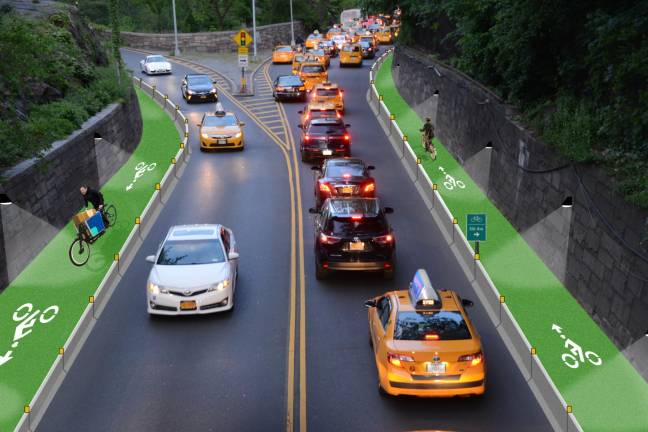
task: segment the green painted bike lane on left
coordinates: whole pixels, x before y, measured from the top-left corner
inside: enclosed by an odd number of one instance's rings
[[[0,378],[0,431],[12,431],[23,414],[24,406],[30,402],[87,305],[90,296],[94,294],[113,261],[115,253],[120,250],[134,225],[135,218],[141,214],[154,191],[155,184],[160,182],[178,148],[178,132],[170,117],[148,96],[136,88],[143,120],[143,131],[140,143],[128,160],[101,189],[107,203],[115,205],[117,209],[117,223],[92,245],[90,259],[84,267],[75,267],[68,258],[68,249],[76,234],[72,221],[66,225],[8,287],[0,295]],[[143,172],[137,179],[135,174],[143,168]],[[85,180],[79,178],[79,185]]]
[[[458,221],[461,229],[466,235],[466,216],[472,213],[487,214],[488,241],[480,244],[481,261],[531,345],[537,349],[537,354],[549,375],[585,431],[618,432],[623,431],[648,432],[648,385],[617,348],[499,210],[487,197],[443,144],[436,137],[437,158],[434,162],[422,146],[420,129],[423,121],[398,92],[392,76],[392,54],[382,64],[376,76],[375,85],[402,132],[409,137],[408,141],[451,212]]]

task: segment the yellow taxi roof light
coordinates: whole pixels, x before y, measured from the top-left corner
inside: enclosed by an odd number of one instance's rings
[[[427,272],[423,269],[418,269],[409,285],[409,294],[411,303],[415,306],[416,309],[432,309],[430,308],[438,309],[442,307],[442,302],[438,292],[434,288],[431,283]]]
[[[219,101],[216,105],[216,108],[215,115],[221,117],[226,115],[224,108],[220,102]]]

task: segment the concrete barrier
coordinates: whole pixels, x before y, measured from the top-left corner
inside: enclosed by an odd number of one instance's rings
[[[434,189],[433,184],[423,167],[418,164],[416,156],[397,124],[397,120],[392,120],[388,107],[379,98],[379,94],[374,84],[376,69],[391,50],[380,56],[370,69],[370,87],[367,93],[367,101],[406,170],[429,209],[434,221],[446,239],[450,247],[475,290],[489,317],[496,327],[506,346],[555,431],[583,431],[575,416],[567,410],[567,405],[537,356],[532,354],[531,346],[505,302],[480,261],[475,259],[474,251],[465,237],[458,224],[453,223],[454,218],[438,191]]]
[[[188,126],[186,118],[173,102],[140,78],[133,77],[133,84],[151,94],[156,103],[173,119],[181,138],[181,145],[175,156],[176,164],[170,163],[160,183],[160,190],[154,190],[140,218],[140,224],[135,224],[96,291],[91,302],[90,301],[63,347],[63,353],[57,356],[44,380],[29,404],[29,413],[24,413],[14,431],[26,432],[35,430],[53,398],[92,330],[124,273],[132,261],[164,205],[163,201],[169,198],[189,160],[190,150],[188,144]]]

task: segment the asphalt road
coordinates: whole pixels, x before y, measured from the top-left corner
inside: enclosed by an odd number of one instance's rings
[[[291,215],[290,184],[283,152],[253,121],[226,99],[222,102],[246,123],[246,151],[239,153],[205,154],[198,152],[197,129],[191,126],[192,159],[171,198],[119,286],[41,422],[38,431],[286,431],[286,402],[294,394],[295,431],[300,423],[312,431],[395,431],[436,429],[458,431],[548,431],[552,429],[482,307],[478,303],[469,311],[482,337],[488,366],[486,394],[482,398],[458,399],[385,398],[378,395],[375,365],[367,339],[368,328],[364,300],[388,290],[404,288],[417,268],[427,268],[435,286],[457,290],[463,298],[478,300],[366,103],[368,63],[361,69],[339,69],[338,60],[333,58],[329,78],[346,88],[347,122],[351,124],[352,154],[376,166],[377,191],[384,205],[396,208],[390,219],[396,233],[398,262],[393,283],[371,275],[345,274],[320,282],[314,278],[313,229],[308,207],[313,205],[313,175],[309,165],[298,163],[302,203],[305,299],[297,296],[295,357],[288,355],[291,302]],[[154,251],[171,224],[221,222],[235,231],[241,252],[240,274],[234,311],[228,314],[176,319],[149,319],[145,307],[145,282],[150,267],[143,258]],[[147,78],[180,104],[179,82],[186,69],[174,65],[174,76]],[[286,103],[284,108],[298,144],[297,112],[303,103]],[[201,112],[213,109],[213,105],[182,105],[192,124],[199,122]],[[296,361],[294,393],[287,388],[288,362]],[[136,71],[141,54],[125,54],[125,62]],[[269,75],[290,74],[289,66],[271,66]],[[298,353],[305,347],[305,364],[300,363]],[[305,346],[300,346],[299,336],[305,336]],[[306,334],[299,334],[300,324]]]

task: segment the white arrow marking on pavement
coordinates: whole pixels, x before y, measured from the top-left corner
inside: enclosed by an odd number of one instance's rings
[[[132,189],[133,185],[133,183],[129,184],[126,188],[126,191],[128,191]]]
[[[552,330],[557,332],[558,333],[562,333],[562,328],[559,326],[555,324],[552,324]]]
[[[11,356],[12,352],[11,350],[8,351],[4,354],[6,355],[0,356],[0,366],[6,363],[14,357]]]

